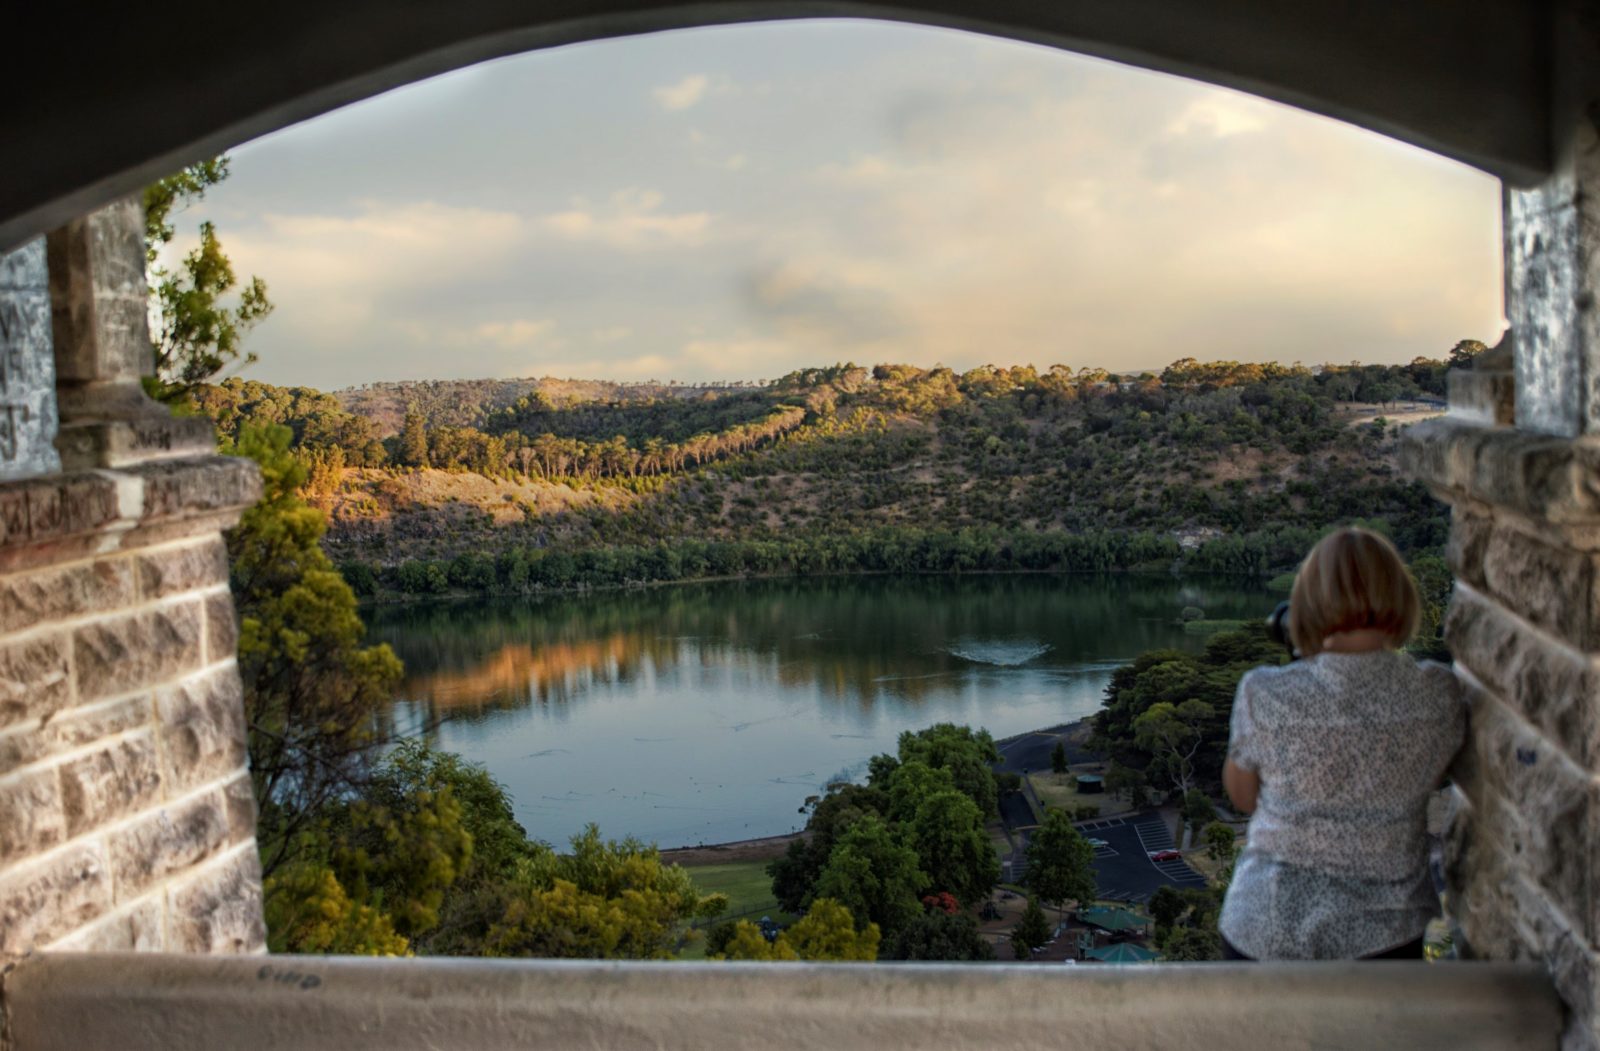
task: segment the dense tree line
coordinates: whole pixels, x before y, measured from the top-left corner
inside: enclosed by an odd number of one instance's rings
[[[508,408],[453,417],[414,405],[395,433],[379,441],[377,424],[320,392],[232,380],[197,392],[196,401],[229,435],[248,422],[286,423],[311,474],[308,491],[327,508],[343,493],[368,493],[335,516],[330,540],[345,557],[393,570],[405,560],[520,548],[580,553],[599,548],[652,548],[659,542],[798,543],[826,548],[836,537],[909,528],[959,534],[974,530],[1001,544],[1027,533],[1187,534],[1185,564],[1193,570],[1265,575],[1288,566],[1328,525],[1378,521],[1407,553],[1439,548],[1446,532],[1443,510],[1423,488],[1400,477],[1393,466],[1394,428],[1379,420],[1352,426],[1346,407],[1440,398],[1447,366],[1468,362],[1480,345],[1462,343],[1447,360],[1419,359],[1406,366],[1292,366],[1182,360],[1157,373],[1121,377],[1097,369],[981,367],[961,374],[945,368],[840,365],[796,371],[764,387],[643,389],[631,395],[603,386],[541,384]],[[504,493],[520,516],[448,515],[409,495],[405,473],[422,468],[479,474],[497,484],[616,494],[589,501],[531,499],[526,488]],[[988,557],[998,564],[1026,563],[997,550]],[[608,575],[606,558],[587,562]],[[670,572],[640,579],[679,579]]]

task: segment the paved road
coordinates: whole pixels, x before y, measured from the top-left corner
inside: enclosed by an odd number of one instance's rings
[[[1024,794],[1020,792],[1009,792],[1002,795],[999,802],[1001,816],[1006,828],[1014,832],[1023,828],[1034,826],[1036,821]]]
[[[994,768],[999,771],[1048,771],[1051,767],[1051,753],[1058,740],[1064,740],[1061,735],[1074,728],[1076,724],[1071,723],[1043,730],[1029,733],[997,742],[1003,760]],[[1064,741],[1069,764],[1092,762],[1099,758],[1070,741]]]
[[[1203,887],[1207,880],[1182,860],[1159,863],[1150,860],[1148,853],[1171,848],[1175,845],[1165,823],[1155,812],[1145,811],[1122,817],[1101,819],[1082,823],[1077,826],[1085,836],[1104,840],[1107,845],[1096,849],[1094,863],[1098,896],[1104,899],[1141,903],[1146,902],[1163,885],[1182,887]]]

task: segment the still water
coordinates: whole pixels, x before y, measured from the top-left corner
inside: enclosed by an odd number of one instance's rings
[[[532,836],[560,845],[591,821],[608,837],[631,835],[669,847],[787,833],[803,824],[798,806],[830,781],[862,777],[869,756],[893,749],[900,732],[946,721],[985,727],[997,738],[1078,719],[1096,711],[1113,668],[1149,648],[1202,648],[1204,638],[1183,632],[1177,621],[1184,606],[1199,606],[1213,619],[1263,616],[1276,599],[1261,588],[1232,581],[1006,575],[966,577],[834,578],[700,584],[513,602],[480,602],[380,610],[371,617],[371,638],[391,644],[408,671],[392,713],[396,731],[424,734],[436,745],[483,764],[511,793],[518,818]]]

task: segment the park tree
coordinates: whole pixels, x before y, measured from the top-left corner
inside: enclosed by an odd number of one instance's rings
[[[1185,700],[1180,703],[1158,702],[1133,721],[1136,742],[1164,761],[1168,775],[1179,794],[1187,794],[1192,786],[1195,756],[1204,740],[1202,725],[1215,715],[1212,705],[1196,700]]]
[[[1027,883],[1039,898],[1059,907],[1068,900],[1091,901],[1095,894],[1095,883],[1092,865],[1093,849],[1073,824],[1070,816],[1063,810],[1052,808],[1047,813],[1044,823],[1033,832],[1027,850]]]
[[[835,901],[820,897],[804,916],[769,942],[756,925],[744,920],[734,922],[727,936],[721,938],[714,954],[708,941],[708,954],[713,958],[755,961],[846,961],[867,962],[877,959],[880,937],[878,926],[870,923],[860,930],[849,910]]]
[[[143,196],[147,258],[147,279],[151,295],[155,380],[153,393],[168,401],[180,400],[236,362],[247,364],[257,360],[241,348],[243,336],[273,310],[264,281],[253,276],[231,297],[239,282],[211,221],[199,223],[196,245],[170,270],[161,262],[162,250],[177,237],[175,213],[204,198],[206,192],[229,176],[229,157],[223,155],[199,162],[145,188]]]
[[[1114,797],[1126,791],[1132,805],[1138,808],[1146,804],[1145,791],[1147,780],[1142,771],[1113,761],[1104,776],[1104,789]]]
[[[572,838],[570,853],[558,855],[546,848],[519,860],[505,890],[507,902],[504,914],[486,933],[482,955],[576,958],[663,959],[671,957],[680,924],[692,919],[713,917],[727,908],[726,895],[701,895],[681,866],[663,864],[658,850],[630,838],[619,841],[603,841],[594,824]]]
[[[995,959],[994,947],[981,933],[974,918],[964,913],[948,914],[940,909],[928,909],[901,930],[885,952],[885,959],[912,961],[986,961]]]
[[[1234,828],[1219,821],[1214,821],[1204,827],[1201,838],[1205,843],[1208,856],[1215,860],[1223,862],[1231,860],[1235,853],[1236,835]]]
[[[1059,774],[1064,774],[1068,772],[1068,760],[1064,743],[1058,740],[1051,752],[1051,764],[1052,772]]]
[[[921,868],[927,875],[929,888],[951,893],[960,901],[969,905],[986,897],[999,879],[1000,865],[992,842],[987,834],[983,815],[969,798],[951,787],[922,798],[913,816],[903,827],[906,840],[915,851]]]
[[[1198,789],[1190,789],[1183,797],[1183,814],[1189,833],[1193,834],[1207,824],[1216,820],[1217,814],[1214,804],[1206,794]]]
[[[274,953],[405,956],[410,948],[407,939],[395,931],[389,917],[376,907],[353,900],[330,868],[320,863],[297,860],[264,880],[264,908],[269,950]]]
[[[795,961],[800,958],[791,945],[781,937],[769,943],[758,926],[746,920],[737,920],[732,925],[730,935],[712,958],[740,961],[770,962],[777,961]]]
[[[1036,898],[1030,897],[1022,915],[1011,933],[1011,942],[1016,960],[1030,959],[1032,950],[1043,946],[1049,942],[1051,934],[1050,926]]]
[[[767,864],[767,874],[772,877],[773,895],[785,911],[799,913],[805,910],[817,878],[827,864],[835,844],[848,828],[868,814],[882,818],[889,809],[888,794],[880,788],[849,783],[831,784],[824,795],[808,800],[801,812],[809,812],[805,838],[792,841],[783,856]]]
[[[224,451],[253,458],[261,469],[265,495],[227,535],[231,588],[240,617],[238,664],[243,687],[251,777],[259,811],[258,834],[264,874],[269,876],[290,856],[299,839],[329,805],[358,791],[366,782],[377,739],[374,715],[400,679],[401,665],[387,645],[362,646],[364,631],[354,595],[319,546],[325,523],[322,513],[304,504],[297,492],[305,471],[288,449],[291,434],[286,427],[242,430],[237,443]]]
[[[1163,954],[1169,962],[1202,962],[1222,959],[1221,938],[1217,930],[1186,926],[1180,926],[1172,929],[1162,947]]]
[[[1001,757],[990,734],[983,730],[974,731],[969,727],[942,722],[918,732],[907,731],[901,734],[898,743],[898,757],[901,763],[919,761],[932,768],[948,770],[957,788],[972,799],[986,819],[998,815],[998,794],[992,767]]]
[[[848,908],[830,898],[817,898],[803,917],[780,934],[778,940],[787,942],[801,961],[871,961],[877,958],[881,935],[876,923],[868,923],[860,929]]]
[[[1148,909],[1154,921],[1159,928],[1171,928],[1187,912],[1190,906],[1171,885],[1162,885],[1152,895],[1148,904]]]
[[[883,934],[892,938],[921,912],[920,894],[928,885],[928,877],[920,868],[916,852],[905,844],[878,815],[864,815],[850,826],[837,841],[813,887],[811,902],[819,898],[831,898],[848,908],[858,924],[876,923]]]

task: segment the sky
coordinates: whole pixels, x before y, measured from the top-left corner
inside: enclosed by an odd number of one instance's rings
[[[381,380],[538,376],[689,381],[773,378],[797,367],[838,362],[1158,369],[1179,358],[1373,363],[1443,356],[1458,339],[1495,340],[1503,326],[1497,179],[1358,128],[1232,91],[1043,47],[946,30],[846,20],[696,29],[576,45],[497,60],[399,89],[237,147],[230,179],[179,218],[188,229],[210,218],[239,273],[263,277],[277,309],[245,341],[261,358],[243,376],[328,389]]]

